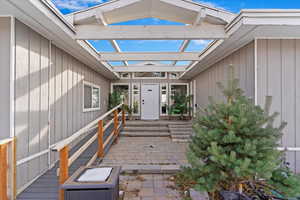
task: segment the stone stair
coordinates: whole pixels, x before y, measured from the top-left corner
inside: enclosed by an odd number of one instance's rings
[[[192,122],[188,121],[190,122],[182,122],[178,124],[169,124],[169,129],[171,137],[173,142],[189,142],[190,138],[192,134]]]

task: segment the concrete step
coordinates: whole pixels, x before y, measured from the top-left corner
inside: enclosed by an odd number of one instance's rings
[[[180,132],[185,133],[191,133],[194,131],[191,129],[170,129],[168,130],[172,133],[182,133]]]
[[[190,137],[190,135],[171,135],[171,138],[174,139],[189,139]]]
[[[190,131],[180,131],[176,132],[170,132],[171,135],[192,135],[192,132]]]
[[[188,122],[180,121],[176,121],[160,120],[150,121],[146,120],[148,121],[138,120],[133,120],[131,121],[126,121],[126,126],[150,126],[148,125],[153,126],[161,126],[178,125],[184,125]]]
[[[192,124],[177,124],[179,125],[176,124],[172,125],[174,124],[170,124],[169,127],[172,128],[192,128]]]
[[[191,140],[189,139],[172,139],[172,142],[181,143],[187,143]]]
[[[122,168],[122,172],[120,173],[129,174],[174,174],[180,172],[181,169],[179,165],[123,165]]]
[[[151,131],[143,132],[135,132],[129,131],[131,132],[126,131],[122,131],[121,134],[121,136],[130,137],[170,137],[170,133],[168,132],[149,132]]]
[[[169,132],[169,128],[166,126],[125,126],[123,129],[124,131],[129,132],[146,132],[144,131],[153,132]]]

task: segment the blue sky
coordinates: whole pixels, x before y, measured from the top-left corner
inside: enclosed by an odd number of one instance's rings
[[[211,0],[207,0],[203,1],[199,0],[193,0],[202,3],[207,4],[211,6],[221,8],[232,12],[237,13],[242,9],[265,8],[274,8],[283,9],[300,8],[300,0],[284,0],[286,1],[278,0]],[[117,41],[122,51],[127,52],[171,52],[177,52],[182,42],[183,41],[177,40],[121,40]],[[109,1],[107,0],[52,0],[57,7],[63,14],[67,14],[76,11],[80,10],[100,4]],[[164,20],[148,18],[149,19],[143,19],[120,23],[116,25],[184,25],[177,23]],[[190,44],[186,50],[186,52],[199,52],[205,48],[210,41],[202,40],[192,40]],[[109,41],[89,41],[98,51],[103,52],[115,52]],[[112,63],[112,65],[120,65],[123,63],[117,62]],[[181,62],[177,65],[185,64],[188,62]],[[163,63],[172,63],[167,61]]]

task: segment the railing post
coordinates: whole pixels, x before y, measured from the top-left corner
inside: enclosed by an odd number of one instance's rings
[[[0,146],[0,180],[0,199],[3,200],[8,200],[7,191],[7,185],[8,181],[7,176],[7,169],[8,165],[7,161],[7,144],[4,144]]]
[[[125,110],[123,106],[122,111],[122,125],[124,128],[126,121]]]
[[[64,184],[66,180],[67,180],[69,176],[69,171],[68,173],[69,167],[68,169],[69,150],[69,146],[65,146],[64,148],[60,150],[60,163],[59,178],[59,182],[60,184]],[[64,200],[64,191],[61,189],[60,188],[59,194],[59,198],[60,200]]]
[[[98,156],[99,158],[103,158],[104,154],[104,149],[103,138],[104,134],[103,127],[103,120],[100,120],[98,123]]]
[[[116,138],[118,135],[118,129],[117,131],[118,127],[118,111],[117,108],[114,112],[114,134]]]
[[[17,137],[14,137],[13,144],[13,198],[16,199],[17,195]]]

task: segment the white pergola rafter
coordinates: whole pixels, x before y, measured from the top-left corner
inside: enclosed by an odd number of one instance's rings
[[[117,72],[185,72],[187,66],[172,66],[168,65],[164,66],[149,66],[139,65],[136,65],[132,66],[116,66],[112,67],[112,71]]]
[[[205,8],[201,8],[193,24],[193,26],[201,25],[204,20],[206,16],[206,10]],[[179,52],[184,52],[190,43],[190,40],[184,40],[182,44],[179,49]],[[176,65],[177,63],[177,61],[175,61],[174,60],[173,65]]]
[[[102,13],[100,12],[101,13],[96,13],[95,16],[96,19],[98,24],[105,26],[109,25],[107,24],[105,19]],[[117,42],[115,41],[117,40],[109,40],[111,44],[115,50],[116,52],[121,53],[121,50]],[[127,61],[123,61],[123,63],[127,66],[128,66],[128,62]]]
[[[84,25],[80,25],[76,26],[77,32],[76,39],[81,40],[194,40],[205,39],[209,40],[216,39],[223,39],[229,37],[225,32],[225,25],[220,25],[204,24],[197,26],[174,26],[170,25],[164,26],[158,26],[154,25],[148,26],[137,26],[139,25],[131,26],[105,26],[100,28],[98,24]]]
[[[195,52],[123,52],[115,53],[99,52],[100,58],[100,60],[105,61],[195,61],[199,60],[199,53]]]

